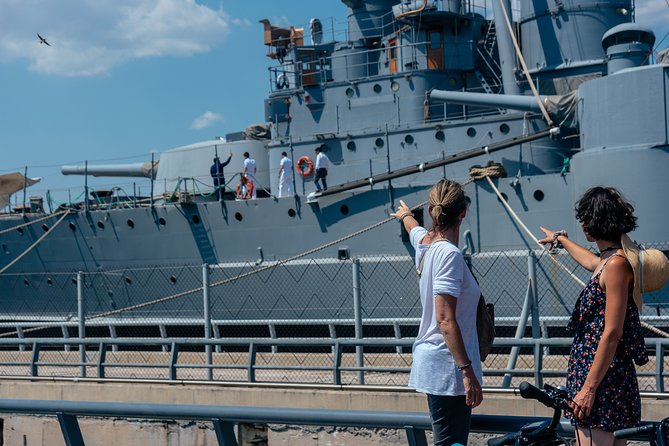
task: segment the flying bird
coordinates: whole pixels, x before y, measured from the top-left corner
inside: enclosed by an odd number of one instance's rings
[[[51,46],[47,40],[38,33],[37,34],[37,35],[40,41],[40,44],[46,44],[47,46]]]

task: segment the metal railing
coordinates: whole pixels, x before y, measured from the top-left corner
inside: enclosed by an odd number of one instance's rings
[[[86,378],[89,374],[99,380],[125,378],[148,379],[163,379],[169,381],[228,381],[256,383],[282,382],[342,385],[347,384],[406,385],[411,362],[410,351],[414,339],[228,339],[216,340],[194,339],[78,339],[46,339],[0,339],[0,367],[4,376],[47,377],[52,378],[56,376]],[[555,385],[564,381],[566,362],[562,360],[560,368],[543,366],[551,349],[568,349],[573,341],[569,338],[537,339],[500,338],[495,341],[495,350],[489,363],[484,369],[486,387],[511,387],[513,378],[531,379],[539,388],[548,380]],[[665,352],[669,345],[669,339],[648,339],[645,344],[655,353],[653,362],[638,370],[638,378],[646,382],[646,390],[651,389],[658,393],[666,392],[665,382],[669,377],[665,363]],[[507,351],[516,347],[524,353],[518,363],[511,361]],[[79,355],[62,351],[66,345],[79,346]],[[16,347],[22,347],[24,351],[17,355]],[[113,344],[122,351],[110,349]],[[213,348],[221,349],[214,355]]]
[[[238,423],[249,423],[351,427],[401,429],[405,431],[408,446],[427,446],[425,431],[432,429],[428,413],[376,411],[311,409],[229,406],[132,403],[73,401],[26,400],[6,399],[0,401],[0,412],[16,414],[36,414],[57,416],[66,446],[86,446],[78,422],[78,416],[181,420],[203,420],[212,421],[218,446],[238,446],[233,427]],[[548,420],[545,418],[533,417],[476,415],[472,416],[471,431],[483,433],[502,433],[515,431],[527,423]],[[564,436],[573,438],[573,429],[566,423],[561,423],[559,429]]]

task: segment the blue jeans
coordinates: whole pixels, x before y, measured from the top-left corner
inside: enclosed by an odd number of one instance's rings
[[[427,394],[428,405],[432,421],[435,446],[450,446],[456,442],[466,446],[469,434],[471,415],[471,407],[466,405],[466,398],[464,395],[458,396],[449,396],[433,395]]]
[[[314,183],[318,192],[322,189],[321,188],[319,184],[319,180],[322,180],[323,188],[323,190],[327,190],[326,175],[327,177],[327,169],[325,168],[320,168],[316,170],[316,171]]]

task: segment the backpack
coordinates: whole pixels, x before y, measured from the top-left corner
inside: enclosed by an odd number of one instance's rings
[[[479,345],[479,353],[481,362],[485,361],[492,348],[495,337],[494,308],[494,304],[486,304],[485,299],[481,293],[478,304],[476,315],[476,326]],[[425,260],[425,252],[419,261],[419,265],[416,270],[419,278],[421,276]],[[471,270],[471,266],[467,260],[466,263],[478,285],[478,281]],[[432,241],[432,244],[441,241],[445,239],[440,239]]]

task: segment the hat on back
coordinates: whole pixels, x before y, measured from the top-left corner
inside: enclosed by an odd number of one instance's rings
[[[652,248],[645,249],[638,246],[631,240],[627,234],[623,234],[621,238],[622,247],[626,257],[632,267],[634,274],[634,284],[633,297],[638,309],[642,309],[642,293],[650,292],[658,290],[662,288],[669,277],[669,261],[662,251]]]

